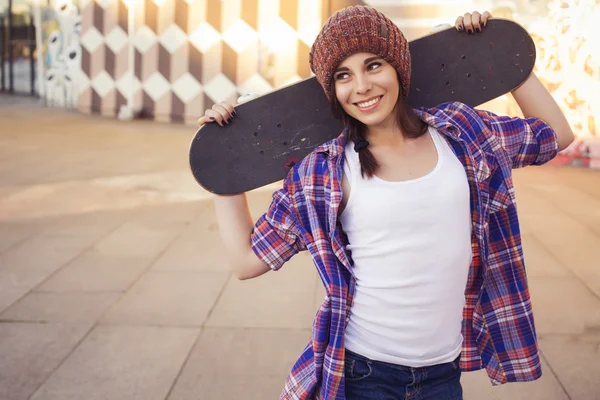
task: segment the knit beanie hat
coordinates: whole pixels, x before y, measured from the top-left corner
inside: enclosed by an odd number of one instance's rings
[[[333,96],[333,90],[331,85],[334,71],[344,59],[353,54],[360,52],[369,52],[380,56],[394,67],[399,73],[402,93],[405,98],[408,97],[411,73],[411,61],[408,42],[398,27],[382,13],[374,8],[366,6],[352,6],[338,11],[330,17],[321,30],[312,46],[309,56],[310,67],[330,100]]]

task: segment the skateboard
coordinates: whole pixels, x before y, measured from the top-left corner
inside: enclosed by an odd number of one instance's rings
[[[316,78],[312,77],[261,96],[236,107],[237,116],[227,125],[222,127],[215,123],[204,125],[195,135],[190,146],[190,168],[197,182],[208,191],[222,195],[242,193],[283,179],[294,164],[300,161],[316,147],[338,136],[342,130],[341,122],[332,117],[329,102]],[[534,42],[525,29],[516,23],[508,20],[495,19],[489,21],[482,32],[474,34],[456,31],[454,27],[437,32],[410,42],[412,76],[408,102],[411,107],[431,107],[449,101],[458,101],[474,107],[511,91],[527,79],[534,67],[536,55]]]

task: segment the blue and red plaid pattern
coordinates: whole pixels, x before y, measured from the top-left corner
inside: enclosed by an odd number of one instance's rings
[[[542,376],[536,334],[524,264],[511,169],[531,165],[541,165],[555,157],[558,151],[557,136],[548,124],[536,118],[523,119],[499,116],[455,102],[416,111],[420,118],[444,136],[465,168],[469,182],[471,199],[473,261],[470,267],[465,296],[462,331],[464,338],[461,361],[463,372],[485,368],[493,385],[534,380]],[[251,240],[255,254],[276,271],[298,251],[310,251],[327,293],[313,323],[312,338],[293,368],[286,382],[280,399],[344,399],[344,332],[355,289],[351,257],[345,250],[346,239],[337,217],[342,195],[341,185],[346,139],[343,132],[339,137],[318,147],[291,170],[283,184],[283,188],[274,193],[272,202],[267,212],[257,221]]]

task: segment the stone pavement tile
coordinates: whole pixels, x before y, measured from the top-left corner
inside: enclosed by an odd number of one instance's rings
[[[559,180],[557,180],[550,184],[546,183],[534,182],[527,184],[527,188],[533,190],[538,196],[547,200],[556,207],[562,210],[566,210],[566,206],[572,206],[576,204],[584,209],[592,211],[594,210],[596,200],[590,195],[574,187],[566,185]]]
[[[548,201],[557,209],[572,217],[595,232],[600,235],[600,199],[593,196],[581,190],[562,184],[553,186],[539,185],[531,185],[532,190],[536,191],[540,197],[544,197]]]
[[[519,212],[519,219],[520,229],[521,235],[526,235],[530,236],[533,235],[535,222],[540,217],[538,216],[533,216],[522,213]]]
[[[548,164],[541,167],[533,167],[514,169],[512,172],[516,186],[526,186],[532,184],[543,184],[554,185],[562,181],[556,177],[558,171],[562,170],[562,167],[558,167]]]
[[[201,335],[188,361],[175,385],[169,400],[182,400],[203,398],[212,399],[277,399],[283,387],[287,375],[309,341],[311,330],[227,329],[206,329]]]
[[[55,270],[61,266],[54,259],[50,264],[41,259],[40,264],[36,264],[32,256],[28,264],[21,265],[13,261],[9,266],[0,267],[0,312],[1,312],[24,295],[29,292],[45,280],[54,273],[54,269],[49,269],[49,265],[54,265]],[[44,268],[35,268],[40,266]]]
[[[50,377],[40,389],[32,396],[33,400],[164,400],[196,339],[199,333],[198,329],[182,328],[131,327],[100,326],[95,328],[81,344]]]
[[[209,376],[203,375],[190,382],[184,381],[177,385],[167,400],[192,400],[207,399],[230,400],[269,400],[278,399],[281,393],[288,375],[264,375],[259,377],[250,375],[233,375]]]
[[[486,372],[483,370],[462,373],[461,380],[463,387],[464,400],[504,400],[508,399],[513,400],[575,400],[575,398],[569,398],[566,394],[559,381],[546,362],[542,358],[542,377],[535,381],[529,382],[509,383],[493,387]],[[588,397],[580,399],[592,399]]]
[[[198,220],[191,223],[173,243],[159,258],[152,266],[152,270],[163,271],[174,271],[178,270],[197,271],[230,271],[230,267],[227,262],[225,256],[225,248],[219,232],[213,207],[210,207],[210,212],[203,212],[201,216]]]
[[[199,375],[279,375],[288,373],[310,340],[311,334],[310,329],[247,329],[225,328],[206,328],[201,335],[182,374],[182,378],[188,374]]]
[[[127,222],[99,242],[95,244],[94,249],[104,254],[115,256],[144,257],[153,259],[162,252],[179,233],[184,226],[180,224],[166,228],[154,228],[145,226],[140,223]]]
[[[192,201],[194,202],[180,202],[163,204],[149,205],[136,209],[130,219],[131,222],[141,224],[150,227],[168,227],[174,224],[181,225],[187,225],[197,218],[198,214],[206,207],[202,202]]]
[[[165,149],[161,157],[157,156],[157,152],[162,151],[157,149],[158,145],[155,140],[154,144],[150,142],[148,148],[139,148],[132,152],[116,170],[121,171],[125,169],[133,170],[139,173],[152,172],[159,170],[166,170],[175,168],[180,169],[185,169],[189,170],[189,161],[188,157],[189,151],[189,143],[179,151],[175,151],[172,149]],[[189,137],[189,142],[193,137],[193,133]],[[152,141],[145,138],[140,138],[140,140],[145,140]],[[167,150],[170,154],[167,155]]]
[[[77,235],[92,236],[95,241],[99,240],[123,224],[130,215],[129,212],[120,210],[118,211],[111,210],[109,211],[103,211],[91,212],[63,215],[52,219],[42,220],[44,222],[38,222],[40,233],[60,236],[63,235]]]
[[[191,272],[180,271],[176,272],[147,272],[140,279],[107,313],[102,319],[102,322],[113,324],[142,324],[180,326],[201,326],[215,303],[230,274],[223,272]]]
[[[532,232],[547,248],[551,249],[556,246],[570,245],[571,246],[580,244],[582,240],[593,240],[594,234],[587,227],[575,219],[561,211],[551,214],[525,216],[531,228]]]
[[[542,335],[549,334],[581,334],[589,327],[600,326],[600,300],[577,278],[547,278],[537,277],[529,281],[533,308],[533,312],[538,334]]]
[[[534,235],[522,235],[522,243],[526,269],[528,277],[573,277],[572,272],[558,261],[544,246]]]
[[[24,171],[14,172],[20,167],[15,164],[15,160],[5,160],[0,161],[0,182],[2,182],[4,188],[3,195],[0,199],[0,220],[7,220],[12,219],[11,212],[25,208],[34,206],[63,188],[66,183],[60,182],[53,184],[39,184],[40,180],[36,179],[29,183],[29,176],[38,178],[39,172],[35,174],[34,170],[28,168]],[[24,178],[24,183],[18,182]],[[5,168],[2,164],[8,164]],[[23,161],[21,156],[19,161]]]
[[[91,327],[91,324],[82,324],[76,325],[64,324],[1,323],[0,328],[0,400],[19,400],[28,399],[35,391],[50,375],[75,347]]]
[[[8,289],[4,288],[6,289],[0,290],[0,313],[6,309],[21,298],[27,293],[28,293],[29,289],[23,288],[18,288]],[[2,278],[0,273],[0,284]]]
[[[577,184],[573,184],[572,177],[565,180],[558,181],[550,185],[546,184],[534,183],[529,184],[528,187],[537,192],[542,197],[548,200],[556,207],[567,212],[572,212],[576,213],[587,212],[596,213],[598,205],[599,199],[594,195],[586,191],[586,187],[581,187],[581,181]],[[593,183],[593,180],[588,180],[588,184]],[[600,178],[600,173],[596,173]],[[572,206],[577,204],[577,208]]]
[[[74,258],[84,250],[90,247],[97,238],[93,235],[58,235],[42,234],[31,238],[16,246],[0,254],[0,268],[8,269],[33,270],[31,269],[42,270],[52,272]]]
[[[587,225],[589,229],[593,231],[597,237],[600,237],[600,210],[598,210],[594,213],[586,213],[578,215],[578,219]]]
[[[39,159],[44,156],[37,154],[30,157],[23,157],[23,154],[17,155],[3,160],[2,164],[10,166],[7,168],[0,167],[0,180],[4,185],[11,186],[30,184],[34,184],[40,181],[48,172],[40,169],[30,168],[30,164],[39,163]],[[3,212],[2,215],[6,215]]]
[[[4,309],[13,302],[38,285],[71,260],[76,260],[78,255],[91,246],[96,239],[104,234],[104,230],[86,231],[63,231],[51,233],[42,233],[30,238],[0,254],[0,292],[7,292],[0,295],[0,310]]]
[[[16,223],[4,223],[0,225],[0,253],[1,253],[35,235],[33,228],[31,227]]]
[[[600,273],[599,275],[591,276],[586,276],[582,277],[583,280],[588,286],[594,292],[599,299],[600,297]]]
[[[47,292],[62,292],[75,291],[92,292],[115,291],[123,291],[132,285],[149,266],[152,261],[146,257],[134,257],[105,254],[96,250],[89,250],[64,267],[40,286],[37,290]]]
[[[595,235],[589,228],[569,216],[562,213],[532,218],[531,232],[556,259],[564,266],[568,268],[577,276],[582,277],[588,275],[600,275],[600,269],[598,261],[600,258],[600,236]]]
[[[139,200],[134,198],[131,193],[127,193],[122,190],[110,189],[100,187],[89,181],[68,181],[66,182],[47,183],[31,186],[27,189],[38,187],[53,187],[53,191],[33,200],[24,201],[11,198],[0,201],[2,208],[1,218],[14,220],[19,219],[42,218],[100,212],[107,209],[122,209],[134,206],[132,200]]]
[[[264,328],[290,328],[305,329],[311,327],[316,311],[314,306],[315,288],[317,281],[317,274],[307,251],[296,255],[278,271],[270,271],[255,279],[240,282],[235,276],[231,277],[224,291],[206,325],[210,327],[241,327]]]
[[[29,294],[0,315],[0,321],[5,320],[48,322],[93,323],[118,299],[120,293],[84,293],[80,292],[60,293],[44,293],[34,292]]]
[[[552,175],[560,177],[564,183],[590,195],[600,200],[600,172],[597,170],[584,168],[568,167],[563,167],[559,168],[552,169]]]
[[[230,272],[231,269],[226,259],[225,249],[218,231],[207,232],[207,229],[199,229],[196,223],[189,226],[184,232],[159,258],[152,266],[152,270],[161,271],[213,271]]]
[[[600,236],[591,235],[578,237],[576,243],[570,239],[566,239],[564,244],[547,246],[548,249],[561,264],[565,266],[573,272],[573,274],[582,279],[589,276],[600,276]]]
[[[10,266],[0,267],[0,292],[7,290],[24,290],[28,291],[48,277],[53,272],[52,270],[21,267],[16,263]]]
[[[192,136],[169,132],[171,127],[163,127],[163,131],[158,136],[147,132],[125,132],[121,127],[117,127],[116,132],[87,132],[83,137],[69,136],[69,132],[51,133],[46,134],[50,139],[68,141],[68,146],[59,147],[49,142],[44,150],[32,149],[30,154],[20,149],[22,159],[6,162],[12,171],[6,174],[7,182],[18,184],[80,180],[89,180],[104,176],[131,175],[176,169],[189,171],[189,164],[186,156],[182,157],[189,149],[189,142]],[[44,163],[44,169],[34,167],[39,157],[46,157],[49,151],[53,154],[52,163]],[[39,141],[39,137],[22,139],[24,141]],[[79,157],[75,153],[85,153],[85,158]],[[0,165],[0,176],[2,176],[2,169]],[[19,171],[16,177],[14,171]]]
[[[560,210],[555,207],[550,200],[541,196],[539,192],[527,185],[519,184],[515,181],[515,192],[519,217],[526,216],[542,216],[556,213]]]
[[[598,331],[596,331],[596,342],[588,342],[579,340],[575,337],[550,337],[540,339],[540,346],[542,353],[552,367],[554,372],[564,387],[572,400],[594,400],[600,398],[600,337]]]
[[[11,196],[14,191],[14,187],[8,187],[4,186],[6,187],[0,187],[0,200],[7,196]],[[0,169],[2,168],[2,164],[9,155],[7,154],[8,152],[3,150],[3,145],[0,140]]]
[[[73,186],[73,182],[39,183],[42,179],[38,176],[36,180],[26,185],[19,185],[9,186],[11,193],[0,198],[0,219],[4,220],[38,218],[45,214],[44,206],[50,201],[59,197],[61,192]],[[6,185],[10,185],[12,182],[1,181]],[[22,173],[18,172],[19,178],[21,178]]]

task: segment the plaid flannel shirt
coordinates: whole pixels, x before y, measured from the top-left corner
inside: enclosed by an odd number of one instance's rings
[[[552,159],[559,152],[556,133],[546,123],[536,118],[523,119],[499,116],[455,102],[428,109],[416,109],[418,116],[429,125],[437,129],[449,143],[466,170],[470,189],[473,260],[469,270],[463,314],[462,332],[464,340],[460,365],[464,372],[485,368],[493,385],[534,380],[542,376],[536,334],[524,264],[511,169],[531,165],[540,165]],[[337,217],[342,195],[341,185],[346,139],[343,132],[339,137],[318,147],[290,170],[281,190],[276,191],[268,211],[257,221],[251,240],[253,251],[274,270],[278,269],[298,251],[309,250],[327,292],[313,324],[312,338],[294,366],[286,382],[280,399],[344,399],[344,332],[355,289],[351,256],[345,250],[347,239],[341,228]]]

